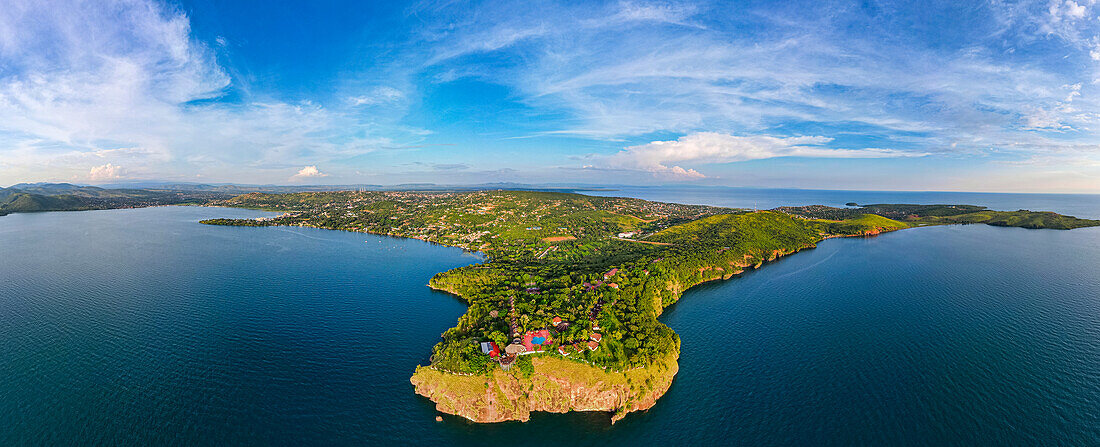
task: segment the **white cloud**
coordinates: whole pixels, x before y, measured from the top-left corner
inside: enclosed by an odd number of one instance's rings
[[[293,181],[296,180],[303,180],[313,178],[327,177],[328,174],[323,173],[315,166],[306,166],[301,169],[294,175],[289,179]]]
[[[1068,90],[1068,94],[1064,100],[1065,103],[1069,103],[1073,101],[1075,97],[1081,96],[1082,83],[1076,83],[1076,84],[1064,86],[1062,87]]]
[[[962,150],[981,150],[990,143],[1014,141],[1021,112],[1037,105],[1052,106],[1066,97],[1053,86],[1081,82],[1080,78],[1067,79],[1035,62],[1016,63],[982,44],[961,41],[957,50],[905,44],[907,38],[850,32],[844,20],[876,20],[857,11],[826,15],[817,20],[799,19],[799,14],[763,15],[753,21],[767,32],[744,34],[702,27],[670,27],[665,24],[688,19],[708,23],[707,16],[722,7],[697,2],[691,8],[624,2],[609,8],[570,8],[561,4],[527,9],[510,7],[503,11],[479,11],[474,22],[445,22],[446,47],[495,51],[502,57],[512,56],[517,63],[477,65],[466,58],[457,61],[433,60],[435,73],[483,79],[509,86],[518,100],[536,109],[558,111],[567,117],[534,134],[568,135],[615,140],[657,132],[691,133],[709,130],[737,134],[774,133],[775,126],[793,122],[811,122],[827,129],[850,129],[891,142],[905,141],[937,148],[961,141]],[[480,45],[485,35],[508,34],[526,24],[541,31],[492,50]],[[984,138],[985,144],[970,146],[967,142]],[[1005,41],[999,36],[993,44],[1000,45]],[[1013,26],[1033,26],[1022,22]]]
[[[603,167],[644,171],[663,176],[686,179],[701,178],[706,176],[695,169],[680,167],[680,163],[689,163],[697,165],[734,162],[782,157],[842,158],[891,158],[928,155],[923,153],[912,153],[886,149],[835,149],[820,146],[830,142],[831,138],[816,136],[791,137],[755,136],[739,136],[710,132],[699,132],[669,141],[654,141],[646,144],[631,146],[609,156],[594,156]]]
[[[610,22],[650,21],[697,27],[702,27],[695,24],[687,23],[689,19],[698,12],[696,7],[690,4],[676,5],[667,3],[623,1],[618,4],[619,10],[610,18]]]
[[[1085,5],[1081,5],[1071,0],[1067,0],[1063,2],[1058,0],[1052,0],[1048,9],[1048,11],[1054,21],[1071,20],[1076,20],[1085,17],[1087,9]]]
[[[369,94],[349,97],[348,101],[352,106],[371,105],[390,103],[403,99],[405,96],[402,92],[394,88],[385,86],[381,86],[373,89]]]
[[[11,182],[43,177],[68,178],[87,174],[89,156],[123,146],[128,152],[111,156],[108,160],[136,172],[150,173],[162,178],[192,178],[197,174],[240,181],[271,181],[288,166],[360,155],[392,142],[376,128],[380,113],[367,118],[339,109],[330,109],[309,101],[291,103],[251,96],[243,90],[241,102],[217,101],[234,87],[232,77],[218,64],[212,47],[193,38],[187,15],[153,0],[89,2],[10,0],[0,10],[0,119],[0,157],[8,165],[0,177]],[[378,99],[395,98],[396,90],[382,88],[371,91]],[[396,129],[391,134],[419,141],[412,129]],[[230,43],[221,37],[211,44],[219,48]]]
[[[92,167],[88,174],[88,179],[92,181],[100,181],[117,179],[122,178],[124,174],[124,170],[121,166],[117,166],[109,163],[103,165]]]

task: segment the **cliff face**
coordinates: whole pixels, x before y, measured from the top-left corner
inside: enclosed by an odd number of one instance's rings
[[[532,358],[533,372],[526,374],[513,367],[508,372],[496,368],[489,376],[465,376],[442,372],[428,367],[419,367],[411,379],[417,393],[432,400],[440,412],[461,416],[475,422],[528,421],[533,411],[561,413],[572,411],[602,411],[612,413],[610,421],[615,422],[630,412],[650,409],[668,389],[677,371],[678,345],[676,351],[664,361],[642,368],[621,372],[609,372],[581,363],[549,355],[542,355]]]

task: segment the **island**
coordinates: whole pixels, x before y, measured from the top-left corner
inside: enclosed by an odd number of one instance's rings
[[[1032,228],[1068,229],[1100,225],[1100,221],[1026,210],[996,211],[973,205],[848,204],[846,209],[817,205],[760,211],[553,192],[497,190],[450,192],[354,191],[287,193],[252,193],[210,203],[214,205],[278,211],[279,216],[254,219],[210,219],[204,224],[244,226],[302,226],[417,239],[483,253],[487,261],[435,274],[428,286],[460,297],[469,309],[432,349],[428,364],[417,367],[410,378],[414,391],[435,403],[437,410],[478,422],[527,421],[533,412],[608,411],[612,424],[631,412],[650,409],[669,388],[678,369],[680,337],[657,319],[665,308],[677,301],[685,290],[708,281],[723,280],[835,237],[865,237],[918,226],[953,224],[983,224]]]

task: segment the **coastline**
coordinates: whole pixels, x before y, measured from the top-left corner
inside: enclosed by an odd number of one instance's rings
[[[444,196],[368,193],[333,193],[280,196],[249,194],[228,201],[264,209],[297,208],[297,212],[271,220],[210,219],[207,225],[294,226],[341,230],[410,239],[481,253],[481,261],[435,274],[427,286],[454,295],[467,304],[467,310],[433,347],[429,365],[419,365],[408,380],[416,392],[435,403],[438,411],[478,422],[528,421],[531,412],[602,411],[612,413],[612,424],[631,412],[651,408],[669,388],[678,368],[680,340],[674,330],[657,320],[667,306],[679,301],[688,289],[706,283],[729,278],[836,237],[867,237],[928,224],[982,223],[1063,228],[1100,224],[1050,213],[981,211],[985,208],[968,205],[872,205],[894,214],[905,213],[906,223],[871,213],[819,206],[751,212],[610,198],[595,204],[586,196],[496,191]],[[599,253],[603,245],[571,247],[579,254],[553,261],[542,261],[548,239],[578,231],[583,235],[585,228],[601,228],[581,243],[633,242],[653,249]],[[567,328],[555,327],[556,350],[528,355],[534,349],[521,340],[519,327],[548,329],[552,319],[555,326],[566,319]],[[641,218],[623,219],[622,209],[634,209],[639,214],[664,216],[667,221],[643,241],[621,239],[623,232],[637,229]],[[965,213],[959,220],[921,219],[919,213],[940,214],[944,212]],[[524,301],[522,327],[516,321],[516,297]],[[511,315],[511,323],[499,315],[502,308]]]
[[[511,421],[528,421],[532,412],[562,413],[572,411],[610,412],[612,425],[632,412],[649,410],[669,390],[679,368],[680,339],[676,336],[675,349],[660,361],[622,372],[609,371],[550,353],[532,355],[533,369],[527,373],[494,369],[487,375],[459,374],[427,366],[418,366],[410,380],[415,392],[433,402],[439,412],[462,417],[476,423],[491,423]],[[840,237],[873,237],[899,229],[877,228],[856,234],[823,236],[816,242],[798,247],[775,250],[759,258],[747,258],[727,266],[712,265],[702,271],[713,273],[692,284],[669,283],[665,287],[674,294],[672,299],[663,302],[659,296],[653,296],[658,316],[669,306],[679,301],[686,292],[699,285],[731,279],[749,269],[755,270],[779,259],[817,246],[823,240]],[[470,300],[453,290],[430,283],[430,288],[457,296],[466,302]],[[646,387],[632,386],[642,382]]]

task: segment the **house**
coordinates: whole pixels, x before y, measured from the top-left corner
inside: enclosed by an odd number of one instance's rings
[[[590,337],[591,340],[595,342],[600,342],[602,338],[602,334],[598,333],[592,333]]]
[[[552,321],[554,329],[560,333],[568,329],[570,324],[566,321],[559,317],[554,317]]]
[[[588,349],[592,351],[596,351],[598,349],[599,345],[599,344],[593,341],[589,341],[587,345]]]
[[[618,273],[619,269],[618,268],[614,268],[604,274],[604,278],[605,280],[609,279]]]
[[[489,341],[491,342],[480,342],[481,352],[484,354],[488,354],[489,356],[495,358],[500,356],[500,350],[498,346],[495,342]]]
[[[611,287],[617,289],[619,288],[619,285],[616,283],[613,282],[608,284]]]
[[[565,356],[569,355],[564,346],[559,346],[557,349],[560,355]]]
[[[633,232],[620,232],[622,233],[618,233],[618,237],[621,238],[630,238],[632,237],[637,233]]]

